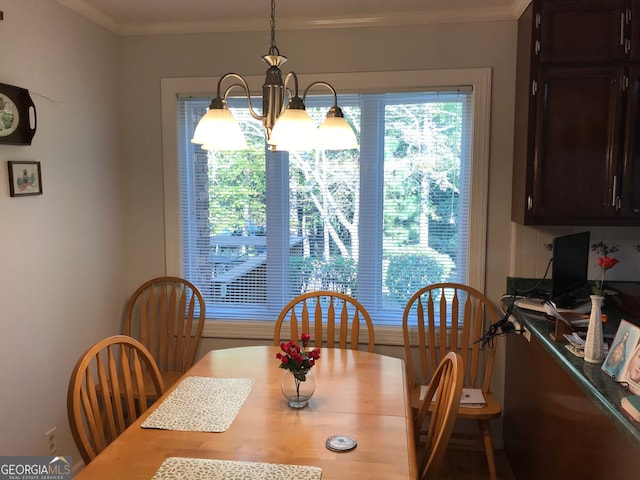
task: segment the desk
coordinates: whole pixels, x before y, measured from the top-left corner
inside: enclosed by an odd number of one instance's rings
[[[316,391],[307,408],[296,410],[288,406],[280,390],[280,381],[285,371],[279,368],[275,356],[280,348],[273,346],[254,346],[209,351],[183,376],[228,377],[249,377],[255,379],[255,384],[229,429],[222,433],[207,433],[144,429],[139,426],[154,409],[178,384],[170,388],[166,394],[76,476],[76,480],[150,479],[165,459],[172,456],[306,465],[322,467],[324,480],[359,478],[387,480],[417,478],[411,410],[404,361],[399,359],[360,351],[322,348],[321,356],[313,370],[316,380]],[[334,453],[324,447],[327,436],[343,434],[356,438],[358,445],[352,452]]]

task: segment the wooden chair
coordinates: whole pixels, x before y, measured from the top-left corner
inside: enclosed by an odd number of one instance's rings
[[[160,372],[151,354],[139,341],[125,335],[116,335],[99,341],[87,350],[78,360],[71,376],[68,388],[67,409],[71,432],[85,464],[89,463],[146,410],[154,398],[160,397],[165,389]],[[154,386],[154,395],[151,399],[146,393],[146,378],[151,378]]]
[[[423,288],[414,293],[407,303],[403,315],[403,331],[405,350],[405,357],[409,381],[414,383],[411,394],[413,408],[420,408],[419,396],[421,387],[428,384],[439,363],[450,350],[461,355],[465,369],[464,386],[481,389],[486,403],[483,407],[471,407],[459,406],[457,418],[474,420],[478,422],[489,469],[490,479],[496,479],[496,471],[494,454],[490,431],[489,420],[499,418],[501,414],[501,408],[490,390],[491,379],[495,354],[495,341],[485,346],[478,342],[489,325],[498,322],[497,312],[489,299],[476,289],[462,284],[450,283],[438,283]],[[448,328],[439,328],[444,324]]]
[[[310,333],[314,347],[322,347],[324,342],[326,347],[331,348],[337,347],[341,348],[358,349],[361,322],[365,323],[368,334],[368,351],[373,352],[375,341],[373,324],[369,314],[363,306],[354,298],[342,293],[330,291],[316,291],[299,295],[284,306],[277,319],[274,330],[274,345],[279,345],[283,323],[287,320],[289,324],[289,334],[287,340],[299,340],[301,333]],[[336,334],[338,337],[336,346]]]
[[[141,285],[132,295],[127,305],[125,315],[124,334],[139,339],[152,354],[162,374],[164,382],[167,387],[171,386],[194,362],[205,322],[205,302],[198,288],[187,280],[176,277],[167,276],[152,279]]]
[[[434,374],[414,420],[415,445],[417,449],[418,471],[421,480],[432,478],[438,470],[454,426],[462,393],[464,374],[464,369],[461,355],[449,351],[443,358]],[[424,426],[427,415],[429,419],[426,430]],[[422,432],[426,432],[423,436]]]

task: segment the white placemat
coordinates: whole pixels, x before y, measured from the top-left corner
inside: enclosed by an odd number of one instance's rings
[[[184,379],[176,388],[141,425],[144,428],[153,428],[169,430],[212,432],[222,432],[228,429],[246,398],[256,380],[249,378],[219,378],[190,376]]]
[[[237,480],[320,480],[322,476],[322,469],[318,467],[253,462],[170,457],[165,460],[151,479],[154,480]]]

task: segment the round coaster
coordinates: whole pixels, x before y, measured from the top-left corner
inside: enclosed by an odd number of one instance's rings
[[[358,445],[355,439],[349,436],[341,435],[335,435],[330,437],[326,441],[326,447],[330,450],[337,452],[341,452],[348,451],[353,449]]]

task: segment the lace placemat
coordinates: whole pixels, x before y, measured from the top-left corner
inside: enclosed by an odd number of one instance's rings
[[[233,421],[243,403],[251,390],[255,380],[250,378],[219,378],[191,376],[185,378],[176,388],[141,425],[144,428],[153,428],[170,430],[210,432],[223,432],[227,430]]]
[[[171,457],[165,460],[153,476],[151,480],[216,480],[220,479],[231,480],[320,480],[322,476],[322,469],[318,467],[252,462]]]

